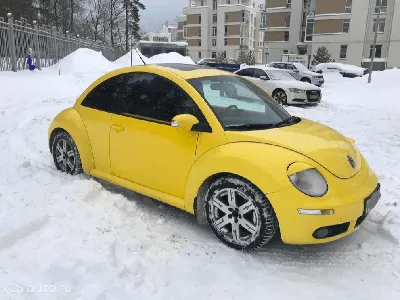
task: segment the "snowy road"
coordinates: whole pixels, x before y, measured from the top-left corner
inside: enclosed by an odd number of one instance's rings
[[[382,184],[382,199],[358,232],[344,239],[327,245],[309,246],[290,246],[277,243],[254,253],[239,253],[220,244],[208,228],[196,225],[194,217],[134,193],[95,181],[84,175],[78,177],[66,176],[55,170],[47,145],[47,129],[52,118],[62,109],[72,105],[79,94],[96,78],[97,74],[56,76],[49,72],[35,74],[22,72],[17,74],[0,73],[0,226],[0,299],[83,299],[87,300],[130,299],[273,299],[378,299],[400,299],[400,99],[397,86],[400,81],[400,69],[376,74],[372,85],[366,85],[366,79],[345,79],[331,76],[323,88],[323,102],[319,107],[305,108],[288,107],[292,114],[324,123],[355,139],[357,145],[379,177]]]

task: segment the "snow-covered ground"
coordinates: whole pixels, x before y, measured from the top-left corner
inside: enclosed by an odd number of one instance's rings
[[[398,91],[400,70],[374,72],[373,84],[367,85],[367,78],[345,79],[331,74],[323,88],[323,100],[320,106],[308,108],[288,107],[292,114],[327,124],[356,140],[357,145],[379,176],[382,186],[382,199],[358,232],[348,237],[330,244],[313,246],[291,246],[277,243],[252,253],[242,253],[229,249],[216,240],[208,228],[197,225],[193,216],[131,192],[92,179],[85,175],[77,177],[64,175],[55,169],[47,144],[47,130],[50,122],[59,111],[72,105],[79,94],[110,65],[90,64],[93,72],[87,73],[81,64],[77,64],[79,70],[70,70],[59,75],[56,67],[40,72],[0,73],[0,216],[0,299],[82,299],[87,300],[166,299],[342,299],[400,299],[400,97]]]

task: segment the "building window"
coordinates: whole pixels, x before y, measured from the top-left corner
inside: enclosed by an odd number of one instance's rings
[[[228,22],[228,13],[225,13],[225,22]]]
[[[375,11],[376,15],[379,11],[379,7],[382,1],[382,6],[380,12],[381,13],[386,13],[387,11],[387,0],[376,0],[376,4]]]
[[[285,41],[289,41],[289,32],[287,31],[284,32]]]
[[[202,39],[198,40],[198,46],[202,47],[201,46],[201,40]]]
[[[231,4],[231,1],[229,0],[227,0],[227,4]]]
[[[285,19],[285,25],[286,27],[290,27],[291,15],[291,13],[287,13]]]
[[[305,9],[309,9],[311,5],[311,0],[304,0],[303,7]]]
[[[186,37],[187,35],[187,27],[184,27],[183,30],[183,36]]]
[[[376,58],[381,58],[382,52],[382,45],[376,45],[375,59]],[[371,44],[370,49],[370,58],[372,58],[373,47]]]
[[[313,40],[314,26],[314,19],[307,19],[307,23],[306,27],[305,38],[306,41],[311,41]]]
[[[217,27],[213,27],[212,30],[212,36],[215,37],[217,36]]]
[[[213,14],[213,24],[216,24],[217,22],[217,14]]]
[[[345,19],[343,22],[343,27],[342,32],[344,33],[348,33],[349,31],[350,23],[350,19]]]
[[[345,45],[341,45],[340,52],[340,59],[346,59],[347,57],[347,47],[349,46]]]
[[[224,40],[224,44],[225,46],[228,45],[228,39],[226,37]]]
[[[218,7],[217,1],[218,0],[213,0],[213,10],[217,10],[217,5]]]
[[[202,32],[201,28],[199,28],[199,32],[198,36],[201,37],[201,32]]]
[[[228,35],[228,26],[224,26],[225,28],[225,36]]]
[[[306,27],[307,19],[306,13],[303,13],[302,18],[302,27],[305,28]]]
[[[283,54],[288,54],[288,50],[283,50]]]
[[[384,17],[383,19],[380,18],[378,22],[378,19],[374,19],[373,32],[377,31],[376,30],[380,33],[384,33],[385,29],[385,21]]]
[[[200,5],[203,6],[204,6],[204,2],[205,1],[201,0]],[[201,57],[201,56],[200,55],[200,57]]]
[[[212,52],[212,53],[211,57],[214,58],[216,58],[216,52]]]
[[[266,27],[266,14],[262,12],[261,17],[261,23],[260,27],[261,29],[265,29]]]
[[[216,39],[212,39],[212,46],[215,47],[216,47],[217,43],[217,40]]]
[[[199,24],[201,24],[202,19],[200,14],[199,16]]]
[[[352,11],[352,0],[347,0],[346,3],[345,9],[345,13],[351,13]]]
[[[223,51],[222,53],[224,58],[225,57],[226,59],[226,51]]]
[[[305,37],[306,33],[305,35],[305,30],[302,30],[301,34],[301,38],[300,41],[303,42],[305,41]]]
[[[246,18],[245,12],[246,11],[242,11],[242,21],[243,23],[247,20],[246,19],[245,16]]]
[[[291,8],[291,6],[292,0],[287,0],[287,6],[285,7],[290,8]]]

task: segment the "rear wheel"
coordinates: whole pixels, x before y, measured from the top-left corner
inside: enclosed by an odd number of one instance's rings
[[[61,131],[55,135],[52,141],[52,152],[55,165],[57,169],[63,172],[68,174],[75,175],[79,174],[83,172],[82,167],[82,163],[80,157],[79,152],[75,143],[71,136],[65,131]]]
[[[287,94],[282,90],[280,89],[273,92],[272,96],[276,102],[277,100],[277,102],[282,105],[286,105],[287,103]]]
[[[206,195],[206,212],[208,222],[217,238],[230,247],[239,250],[250,251],[258,248],[271,241],[276,234],[278,226],[278,223],[272,207],[265,195],[262,193],[250,183],[242,179],[231,176],[227,176],[217,180],[211,184]]]

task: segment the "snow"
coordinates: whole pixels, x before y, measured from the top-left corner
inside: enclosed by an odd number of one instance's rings
[[[195,64],[191,58],[187,56],[183,56],[178,53],[174,52],[169,52],[171,53],[165,53],[156,55],[148,59],[148,62],[151,64],[171,63],[175,63],[190,64],[194,65]]]
[[[364,73],[364,69],[360,67],[352,65],[339,63],[322,63],[315,66],[315,71],[318,71],[323,70],[323,72],[325,68],[336,68],[340,71],[348,73],[352,73],[357,75],[359,76],[363,76]]]
[[[139,65],[143,65],[143,63],[142,58],[146,64],[148,63],[148,59],[138,50],[132,50],[120,58],[113,62],[115,64],[122,67],[126,67],[131,66],[131,55],[132,57],[132,65],[134,66]]]
[[[116,69],[115,65],[104,57],[101,52],[98,52],[90,49],[84,48],[80,48],[69,55],[62,59],[56,64],[44,70],[46,72],[50,72],[59,74],[64,75],[74,75],[92,73],[106,73]]]
[[[377,174],[382,185],[382,199],[357,232],[337,242],[314,246],[289,246],[277,242],[254,253],[243,253],[226,248],[213,235],[208,227],[197,225],[194,217],[183,212],[134,193],[83,175],[77,177],[62,174],[55,169],[48,147],[47,132],[50,123],[57,113],[73,104],[79,94],[98,77],[113,66],[106,62],[101,63],[101,56],[82,51],[87,60],[67,58],[61,76],[51,68],[40,72],[0,72],[0,164],[2,168],[0,172],[0,299],[66,299],[71,300],[156,299],[262,299],[267,297],[277,299],[378,299],[384,295],[385,300],[400,299],[400,150],[400,98],[396,89],[400,78],[400,70],[396,69],[373,73],[373,81],[368,85],[365,77],[350,79],[333,74],[326,74],[322,103],[317,107],[304,108],[287,107],[292,114],[326,124],[355,139],[358,147]],[[92,58],[99,62],[93,65]],[[12,292],[22,290],[23,294]]]

